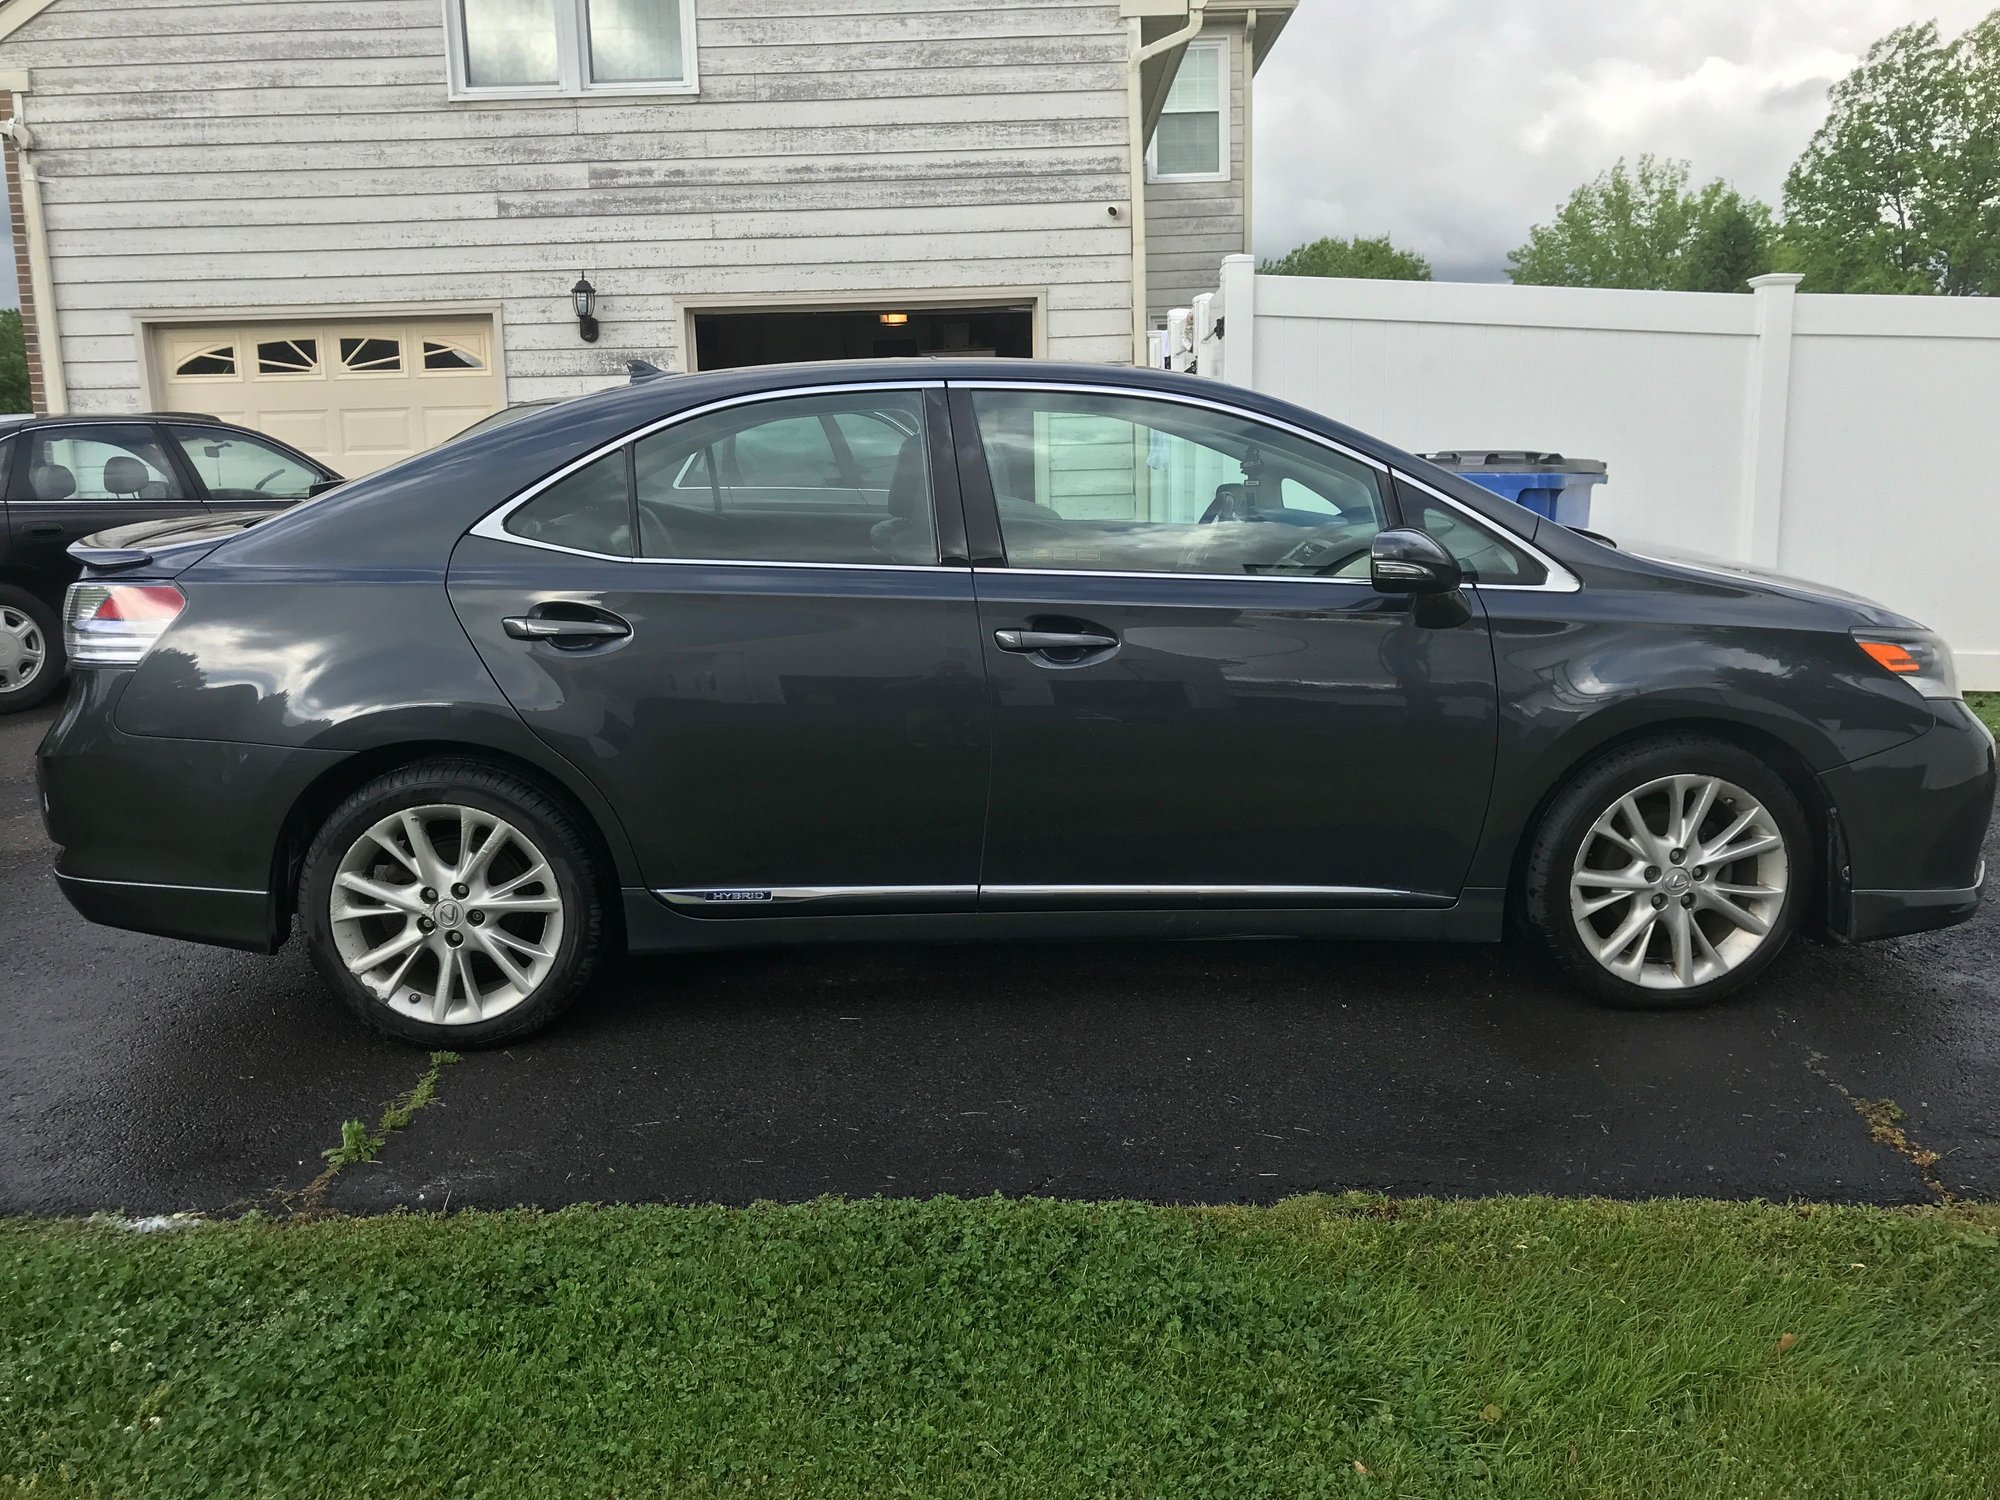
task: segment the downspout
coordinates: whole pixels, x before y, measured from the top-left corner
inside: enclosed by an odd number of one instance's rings
[[[31,157],[36,145],[32,131],[22,117],[22,94],[12,94],[12,116],[0,122],[0,133],[15,146],[28,252],[27,272],[35,317],[44,402],[49,413],[62,413],[68,409],[58,333],[53,281],[39,181]]]
[[[1243,254],[1254,254],[1253,231],[1254,146],[1255,138],[1254,109],[1255,47],[1258,18],[1258,10],[1253,6],[1246,14],[1242,64],[1243,70],[1243,128],[1242,132],[1243,172],[1242,196],[1244,229]]]
[[[1145,45],[1140,17],[1128,17],[1128,101],[1132,226],[1132,312],[1133,364],[1140,366],[1148,364],[1149,349],[1147,311],[1147,253],[1145,193],[1145,152],[1142,67],[1147,60],[1195,38],[1203,29],[1206,0],[1189,0],[1189,20],[1184,27]]]

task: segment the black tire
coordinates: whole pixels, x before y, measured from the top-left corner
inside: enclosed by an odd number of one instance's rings
[[[342,802],[323,823],[307,853],[299,881],[299,912],[313,964],[328,988],[374,1032],[425,1048],[474,1049],[506,1044],[540,1030],[556,1018],[590,982],[603,955],[609,888],[575,816],[537,787],[504,771],[472,761],[441,759],[412,764],[371,781]],[[334,937],[331,902],[338,868],[345,854],[380,820],[404,809],[441,804],[465,806],[506,820],[533,841],[548,864],[564,906],[562,933],[551,968],[525,997],[490,1019],[436,1025],[389,1006],[350,972]]]
[[[30,619],[44,642],[45,656],[35,677],[23,687],[0,690],[0,715],[21,712],[39,705],[60,689],[67,672],[67,661],[62,626],[59,614],[38,597],[26,590],[10,585],[0,585],[0,608],[18,610]]]
[[[1649,740],[1619,748],[1582,767],[1554,799],[1535,830],[1525,864],[1520,909],[1523,925],[1575,986],[1605,1005],[1636,1009],[1679,1009],[1707,1005],[1743,990],[1775,961],[1801,923],[1816,879],[1816,862],[1809,827],[1797,795],[1765,760],[1733,744],[1706,736],[1686,735]],[[1781,838],[1788,870],[1783,897],[1760,945],[1724,973],[1707,981],[1670,989],[1652,988],[1613,973],[1586,947],[1571,906],[1571,879],[1580,849],[1595,823],[1627,793],[1673,774],[1720,777],[1762,803]]]

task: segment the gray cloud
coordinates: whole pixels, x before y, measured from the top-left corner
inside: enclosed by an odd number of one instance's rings
[[[1605,0],[1304,0],[1257,80],[1255,239],[1259,255],[1273,255],[1320,235],[1384,234],[1427,255],[1442,278],[1503,278],[1506,254],[1576,186],[1619,158],[1647,152],[1690,159],[1698,181],[1719,175],[1775,205],[1786,171],[1824,116],[1826,92],[1878,36],[1909,21],[1936,18],[1947,33],[1962,31],[1993,7],[1988,0]]]

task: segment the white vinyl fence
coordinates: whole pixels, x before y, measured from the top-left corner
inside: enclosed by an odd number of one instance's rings
[[[1952,644],[1965,686],[2000,690],[2000,299],[1800,295],[1796,276],[1759,277],[1750,296],[1259,276],[1247,255],[1225,261],[1220,292],[1197,300],[1185,366],[1294,401],[1411,450],[1533,449],[1607,461],[1610,480],[1597,491],[1591,525],[1635,547],[1648,543],[1766,566],[1861,593],[1937,628]]]

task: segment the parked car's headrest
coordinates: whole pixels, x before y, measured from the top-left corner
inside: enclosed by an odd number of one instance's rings
[[[129,456],[121,455],[106,460],[103,473],[103,484],[106,491],[113,495],[138,495],[147,485],[149,477],[146,467],[140,460]]]
[[[29,480],[29,488],[33,498],[41,500],[60,500],[70,498],[77,489],[74,473],[65,466],[57,464],[40,464],[31,469]]]

